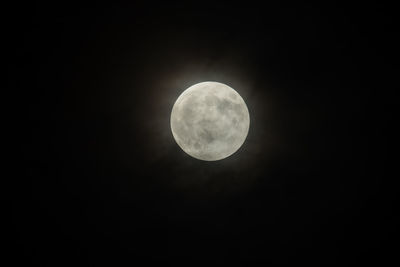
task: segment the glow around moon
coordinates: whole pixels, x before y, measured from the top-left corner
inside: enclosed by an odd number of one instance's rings
[[[173,136],[177,143],[184,152],[197,159],[207,161],[214,161],[223,159],[235,153],[243,144],[247,136],[249,128],[250,122],[249,112],[245,103],[241,96],[232,88],[224,84],[216,82],[203,82],[194,85],[185,90],[178,98],[175,103],[172,110],[170,123]]]

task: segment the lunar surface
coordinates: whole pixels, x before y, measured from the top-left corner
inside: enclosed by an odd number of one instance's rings
[[[185,90],[177,99],[172,109],[170,123],[173,136],[177,143],[184,152],[197,159],[207,161],[214,161],[223,159],[235,153],[243,144],[247,136],[249,128],[250,122],[249,112],[245,103],[241,96],[232,88],[224,84],[216,82],[203,82],[194,85]]]

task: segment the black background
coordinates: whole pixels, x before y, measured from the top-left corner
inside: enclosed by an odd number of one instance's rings
[[[260,261],[267,263],[319,263],[342,264],[373,261],[380,262],[395,259],[398,216],[394,206],[396,196],[388,178],[388,142],[385,130],[389,121],[390,92],[394,88],[396,34],[393,8],[375,3],[359,5],[288,3],[271,2],[255,5],[248,3],[221,3],[197,1],[191,4],[149,3],[79,5],[47,3],[9,6],[6,17],[8,85],[16,100],[11,113],[19,158],[12,202],[11,255],[15,264],[24,263],[36,266],[82,265],[87,266],[115,266],[157,260],[171,263],[208,260],[221,262]],[[223,161],[205,162],[191,158],[175,144],[169,126],[169,116],[173,103],[182,91],[195,83],[208,80],[222,82],[236,89],[249,106],[251,122],[248,138],[238,152]]]

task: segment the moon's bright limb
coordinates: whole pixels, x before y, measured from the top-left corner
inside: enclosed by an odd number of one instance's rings
[[[235,153],[243,144],[247,136],[249,128],[250,122],[249,112],[245,103],[241,96],[232,88],[224,84],[216,82],[203,82],[194,85],[185,90],[177,99],[172,109],[170,122],[172,133],[178,145],[189,155],[197,159],[208,161],[214,161],[223,159]]]

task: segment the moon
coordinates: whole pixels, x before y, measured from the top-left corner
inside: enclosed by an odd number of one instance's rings
[[[173,136],[176,142],[183,151],[194,158],[205,161],[215,161],[223,159],[235,153],[243,144],[248,134],[250,123],[250,118],[248,109],[242,97],[232,88],[222,83],[216,82],[208,81],[196,84],[186,89],[178,98],[173,106],[170,119],[170,123]]]

